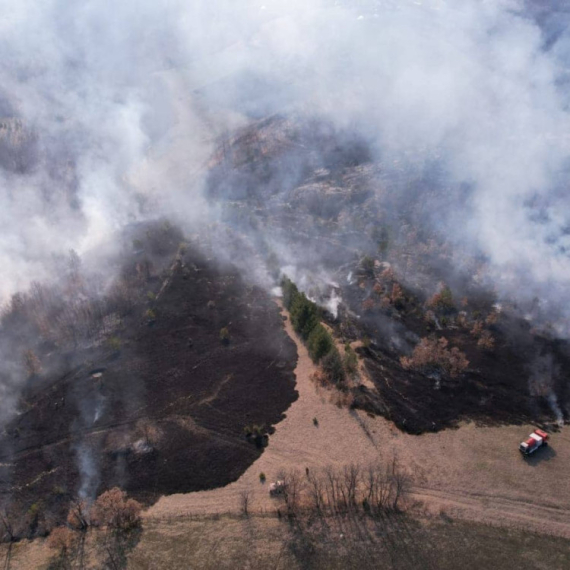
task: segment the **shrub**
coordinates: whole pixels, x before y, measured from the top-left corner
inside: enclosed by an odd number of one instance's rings
[[[315,416],[312,421],[313,421],[313,425],[316,427],[318,427],[319,423],[317,418]]]
[[[121,348],[122,344],[121,339],[115,336],[112,336],[107,339],[107,345],[110,349],[114,351],[119,351]]]
[[[65,496],[67,492],[65,488],[61,485],[55,484],[52,489],[52,494],[57,497]]]
[[[404,301],[404,295],[402,287],[398,283],[394,283],[392,288],[391,297],[391,303],[398,309],[402,308]]]
[[[77,539],[76,533],[69,528],[61,526],[54,529],[50,534],[47,543],[49,548],[56,550],[64,554],[68,552],[72,549]]]
[[[266,476],[264,472],[261,472],[259,475],[259,479],[261,483],[265,483],[266,481]]]
[[[363,273],[369,276],[373,276],[374,274],[374,259],[368,256],[364,256],[361,260],[360,262],[360,266]]]
[[[495,346],[495,340],[489,331],[483,331],[477,343],[477,346],[485,350],[493,350]]]
[[[322,359],[321,366],[329,381],[338,384],[344,380],[345,376],[343,364],[339,353],[336,347],[333,346]]]
[[[349,343],[346,343],[345,348],[345,352],[343,361],[346,372],[350,375],[354,375],[358,369],[358,360],[356,354]]]
[[[471,330],[471,334],[476,337],[477,337],[481,336],[484,330],[483,322],[479,320],[477,320],[473,325]]]
[[[314,362],[319,362],[333,347],[333,341],[331,336],[327,330],[320,324],[318,324],[311,333],[307,341],[307,346],[310,356]]]
[[[145,312],[146,319],[153,320],[156,318],[156,312],[152,309],[147,309]]]
[[[148,291],[146,296],[149,301],[154,301],[156,298],[156,294],[154,292],[150,291]]]
[[[428,301],[427,306],[430,308],[445,312],[447,311],[451,311],[455,309],[452,292],[448,286],[442,284],[440,291],[433,295],[431,299]]]
[[[92,520],[98,525],[117,529],[126,530],[139,526],[141,518],[142,505],[136,500],[127,498],[127,493],[116,487],[101,494],[95,502],[92,511]]]
[[[229,344],[230,340],[230,335],[229,331],[227,327],[223,327],[220,331],[219,335],[220,341],[224,344]]]
[[[484,322],[489,326],[495,325],[497,322],[499,317],[498,312],[494,311],[490,313],[489,314]]]
[[[247,426],[244,429],[244,433],[249,442],[254,443],[256,447],[261,448],[267,445],[268,439],[267,431],[264,425],[255,425],[251,426]]]
[[[36,502],[31,505],[28,510],[28,515],[33,518],[37,516],[39,513],[41,508],[41,504]]]
[[[373,310],[375,306],[374,300],[372,298],[368,298],[362,302],[362,308],[365,312],[369,312]]]
[[[469,362],[463,352],[456,348],[448,349],[448,341],[444,338],[426,338],[421,339],[420,343],[415,347],[411,357],[402,357],[400,360],[403,367],[407,369],[415,369],[425,371],[432,369],[440,370],[448,374],[452,377],[456,377],[468,368]]]
[[[37,376],[41,373],[42,369],[41,364],[39,359],[36,355],[32,350],[29,349],[24,351],[23,356],[25,369],[29,377]]]

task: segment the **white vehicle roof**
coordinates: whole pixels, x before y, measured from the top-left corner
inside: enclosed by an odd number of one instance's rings
[[[534,439],[538,442],[542,442],[542,440],[543,438],[538,435],[534,433],[530,434],[530,437]]]

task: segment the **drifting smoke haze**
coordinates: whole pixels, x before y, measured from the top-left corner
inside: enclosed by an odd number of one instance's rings
[[[208,163],[217,139],[252,120],[278,112],[317,117],[366,141],[384,168],[403,164],[420,173],[437,163],[441,180],[449,186],[449,199],[437,211],[425,211],[426,219],[463,253],[483,254],[487,261],[486,280],[506,296],[524,301],[539,296],[543,312],[567,316],[570,236],[565,176],[568,166],[570,121],[566,85],[570,38],[560,18],[535,17],[534,4],[512,1],[397,2],[247,1],[82,2],[1,0],[0,5],[0,102],[2,143],[19,149],[18,160],[8,157],[0,170],[0,262],[3,273],[0,293],[4,299],[35,281],[54,276],[54,258],[72,249],[103,262],[114,234],[130,223],[162,215],[172,217],[188,231],[219,218],[217,207],[207,202],[204,192]],[[422,198],[402,192],[401,201]],[[284,176],[294,179],[295,163]],[[296,262],[284,253],[283,265]]]
[[[539,295],[557,307],[565,306],[569,261],[568,210],[563,179],[568,153],[569,122],[565,84],[568,41],[567,33],[551,33],[529,17],[528,6],[519,2],[363,2],[203,2],[87,2],[76,4],[54,1],[1,2],[1,113],[20,120],[24,165],[1,170],[1,224],[0,259],[3,269],[2,292],[4,296],[50,275],[51,255],[74,248],[82,254],[94,248],[127,223],[159,213],[176,213],[189,224],[212,213],[202,198],[203,167],[215,137],[255,115],[296,110],[326,118],[338,127],[359,132],[388,165],[387,157],[411,157],[416,165],[440,162],[450,182],[461,183],[462,205],[430,214],[449,239],[483,252],[490,260],[492,278],[511,294],[514,283],[522,296]]]

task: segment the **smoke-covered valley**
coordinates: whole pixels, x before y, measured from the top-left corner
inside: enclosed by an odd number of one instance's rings
[[[540,298],[562,312],[568,265],[564,177],[567,157],[566,36],[563,7],[546,18],[532,2],[475,2],[470,0],[457,3],[327,2],[209,3],[122,3],[120,7],[99,1],[70,7],[59,2],[3,2],[2,35],[3,193],[2,284],[4,297],[50,275],[53,255],[75,249],[80,255],[98,248],[126,223],[161,213],[175,215],[190,228],[207,216],[216,220],[217,208],[203,198],[207,162],[216,140],[252,120],[275,114],[300,113],[350,140],[358,138],[384,172],[406,177],[397,197],[403,203],[425,199],[412,182],[422,178],[447,191],[435,209],[423,212],[428,223],[454,245],[487,257],[491,282],[511,296]],[[302,150],[272,178],[273,192],[291,187],[302,178],[307,162]]]
[[[253,462],[295,395],[291,381],[295,355],[270,296],[286,274],[309,297],[327,310],[323,317],[342,342],[355,343],[373,387],[347,386],[353,406],[391,419],[399,428],[415,433],[455,426],[463,418],[487,423],[535,420],[560,426],[570,413],[569,346],[570,209],[566,198],[570,125],[568,81],[570,11],[563,4],[516,0],[335,1],[183,1],[145,2],[0,0],[0,294],[4,307],[0,331],[3,494],[29,505],[65,473],[65,487],[48,505],[61,518],[68,495],[94,499],[99,488],[118,483],[148,502],[166,493],[210,488],[234,480]],[[241,436],[250,423],[263,432],[253,446]],[[427,367],[420,359],[417,346],[433,353]],[[270,387],[256,370],[271,370]],[[21,481],[41,481],[34,490]]]

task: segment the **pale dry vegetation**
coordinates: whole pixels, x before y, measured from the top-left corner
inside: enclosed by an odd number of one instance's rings
[[[449,349],[447,339],[443,338],[439,338],[424,337],[415,347],[410,357],[403,357],[400,359],[402,366],[406,369],[412,369],[424,372],[439,371],[446,373],[452,378],[456,378],[468,368],[469,362],[464,353],[455,347]]]

